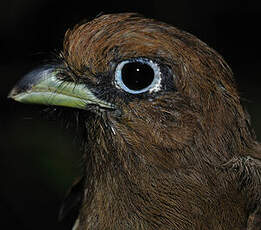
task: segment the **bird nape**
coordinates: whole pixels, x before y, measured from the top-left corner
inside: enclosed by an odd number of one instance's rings
[[[191,230],[214,229],[223,230],[261,229],[260,219],[261,177],[260,147],[250,126],[249,116],[242,108],[231,70],[219,54],[194,36],[167,24],[132,13],[101,15],[90,22],[79,24],[66,32],[63,47],[56,64],[46,65],[33,71],[27,75],[14,87],[9,96],[19,102],[68,107],[71,114],[77,110],[82,128],[87,130],[83,134],[84,146],[84,174],[81,180],[74,185],[69,196],[62,207],[61,216],[66,216],[69,207],[78,207],[78,214],[73,230],[100,229],[156,229]]]

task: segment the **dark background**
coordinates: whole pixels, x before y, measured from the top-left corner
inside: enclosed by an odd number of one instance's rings
[[[35,229],[69,229],[66,224],[58,223],[57,218],[59,206],[67,189],[79,172],[80,155],[78,149],[78,143],[72,130],[63,128],[55,121],[43,119],[43,107],[24,105],[6,99],[9,91],[18,79],[42,61],[49,58],[52,51],[60,49],[66,29],[84,18],[91,19],[102,11],[106,13],[132,11],[141,13],[149,17],[153,17],[174,25],[195,35],[222,54],[233,69],[242,99],[250,114],[259,140],[261,136],[260,84],[259,80],[261,71],[260,42],[260,18],[261,8],[257,1],[219,0],[212,1],[176,0],[132,1],[80,1],[76,0],[68,2],[64,1],[38,0],[2,0],[0,4],[0,52],[0,91],[1,95],[0,130],[1,149],[0,160],[0,216],[1,228],[8,223],[8,229],[30,230]]]

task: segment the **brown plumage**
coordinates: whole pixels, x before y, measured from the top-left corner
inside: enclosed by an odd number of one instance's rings
[[[76,86],[85,85],[99,101],[93,100],[77,111],[79,122],[86,131],[83,137],[85,148],[83,153],[85,170],[82,180],[72,190],[79,205],[79,215],[74,227],[75,230],[97,229],[171,229],[175,230],[206,229],[224,230],[235,229],[261,229],[260,220],[260,192],[261,174],[260,148],[250,127],[249,117],[242,108],[231,70],[222,57],[204,43],[192,35],[169,25],[134,14],[121,14],[103,15],[87,23],[80,24],[65,34],[64,49],[61,53],[62,62],[56,66],[44,67],[56,76],[62,83],[53,94],[61,92],[68,81]],[[148,85],[149,89],[143,92],[125,90],[121,82],[128,86],[128,81],[117,80],[119,65],[130,60],[132,64],[141,63],[141,70],[145,64],[153,69],[155,84]],[[23,101],[15,96],[25,93],[31,95],[38,80],[33,80],[34,76],[44,72],[39,70],[30,74],[12,90],[10,96],[19,101]],[[62,105],[72,107],[79,107],[40,99],[23,102]],[[72,205],[73,198],[69,198],[62,209],[62,216]],[[160,70],[157,79],[155,69]],[[138,87],[139,78],[133,85]],[[107,102],[101,105],[100,101]]]

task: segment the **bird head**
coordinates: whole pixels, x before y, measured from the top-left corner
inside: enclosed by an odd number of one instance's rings
[[[88,110],[100,115],[106,125],[103,135],[105,139],[110,139],[109,145],[115,144],[116,149],[126,152],[130,148],[138,158],[167,169],[186,164],[193,159],[191,152],[206,152],[201,156],[197,156],[194,160],[210,162],[214,160],[231,158],[230,154],[243,150],[249,143],[249,133],[246,124],[247,120],[240,104],[238,95],[230,68],[216,52],[194,36],[164,23],[142,17],[136,14],[116,14],[101,16],[88,23],[80,24],[67,31],[64,40],[64,48],[60,55],[61,62],[56,65],[45,66],[31,72],[15,86],[10,95],[13,99],[21,102],[70,107],[80,109],[84,111]],[[92,141],[97,142],[99,138],[95,137]],[[236,140],[243,137],[243,141]]]
[[[66,32],[63,45],[57,64],[47,65],[32,71],[19,82],[10,93],[10,97],[20,102],[69,107],[78,110],[80,114],[89,114],[82,117],[82,123],[88,128],[85,137],[86,148],[84,153],[89,184],[96,184],[97,180],[103,181],[103,189],[107,195],[121,189],[115,185],[114,189],[105,189],[115,183],[115,177],[131,190],[137,185],[147,191],[154,191],[162,186],[162,178],[169,178],[170,172],[185,170],[191,175],[191,169],[197,168],[193,173],[193,178],[188,184],[203,183],[202,177],[208,177],[211,173],[204,169],[212,165],[217,166],[236,156],[248,151],[254,143],[249,127],[248,117],[242,109],[231,69],[218,53],[194,36],[167,24],[135,14],[121,14],[103,15],[89,22],[77,25]],[[134,194],[131,199],[121,199],[125,200],[138,199]],[[106,181],[101,175],[107,174]],[[94,194],[95,189],[88,189]],[[96,205],[100,200],[96,197]]]

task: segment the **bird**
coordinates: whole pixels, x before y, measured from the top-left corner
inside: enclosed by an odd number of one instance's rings
[[[55,62],[38,67],[24,76],[10,92],[9,97],[19,102],[45,105],[51,108],[64,109],[76,119],[81,129],[83,175],[72,187],[61,208],[61,216],[67,219],[71,209],[78,210],[72,230],[128,229],[153,230],[157,229],[176,230],[224,230],[261,229],[261,160],[261,149],[250,122],[250,116],[241,104],[240,98],[232,70],[220,54],[193,35],[166,23],[135,13],[101,14],[90,21],[84,21],[67,30],[65,34],[62,51],[58,54]]]

